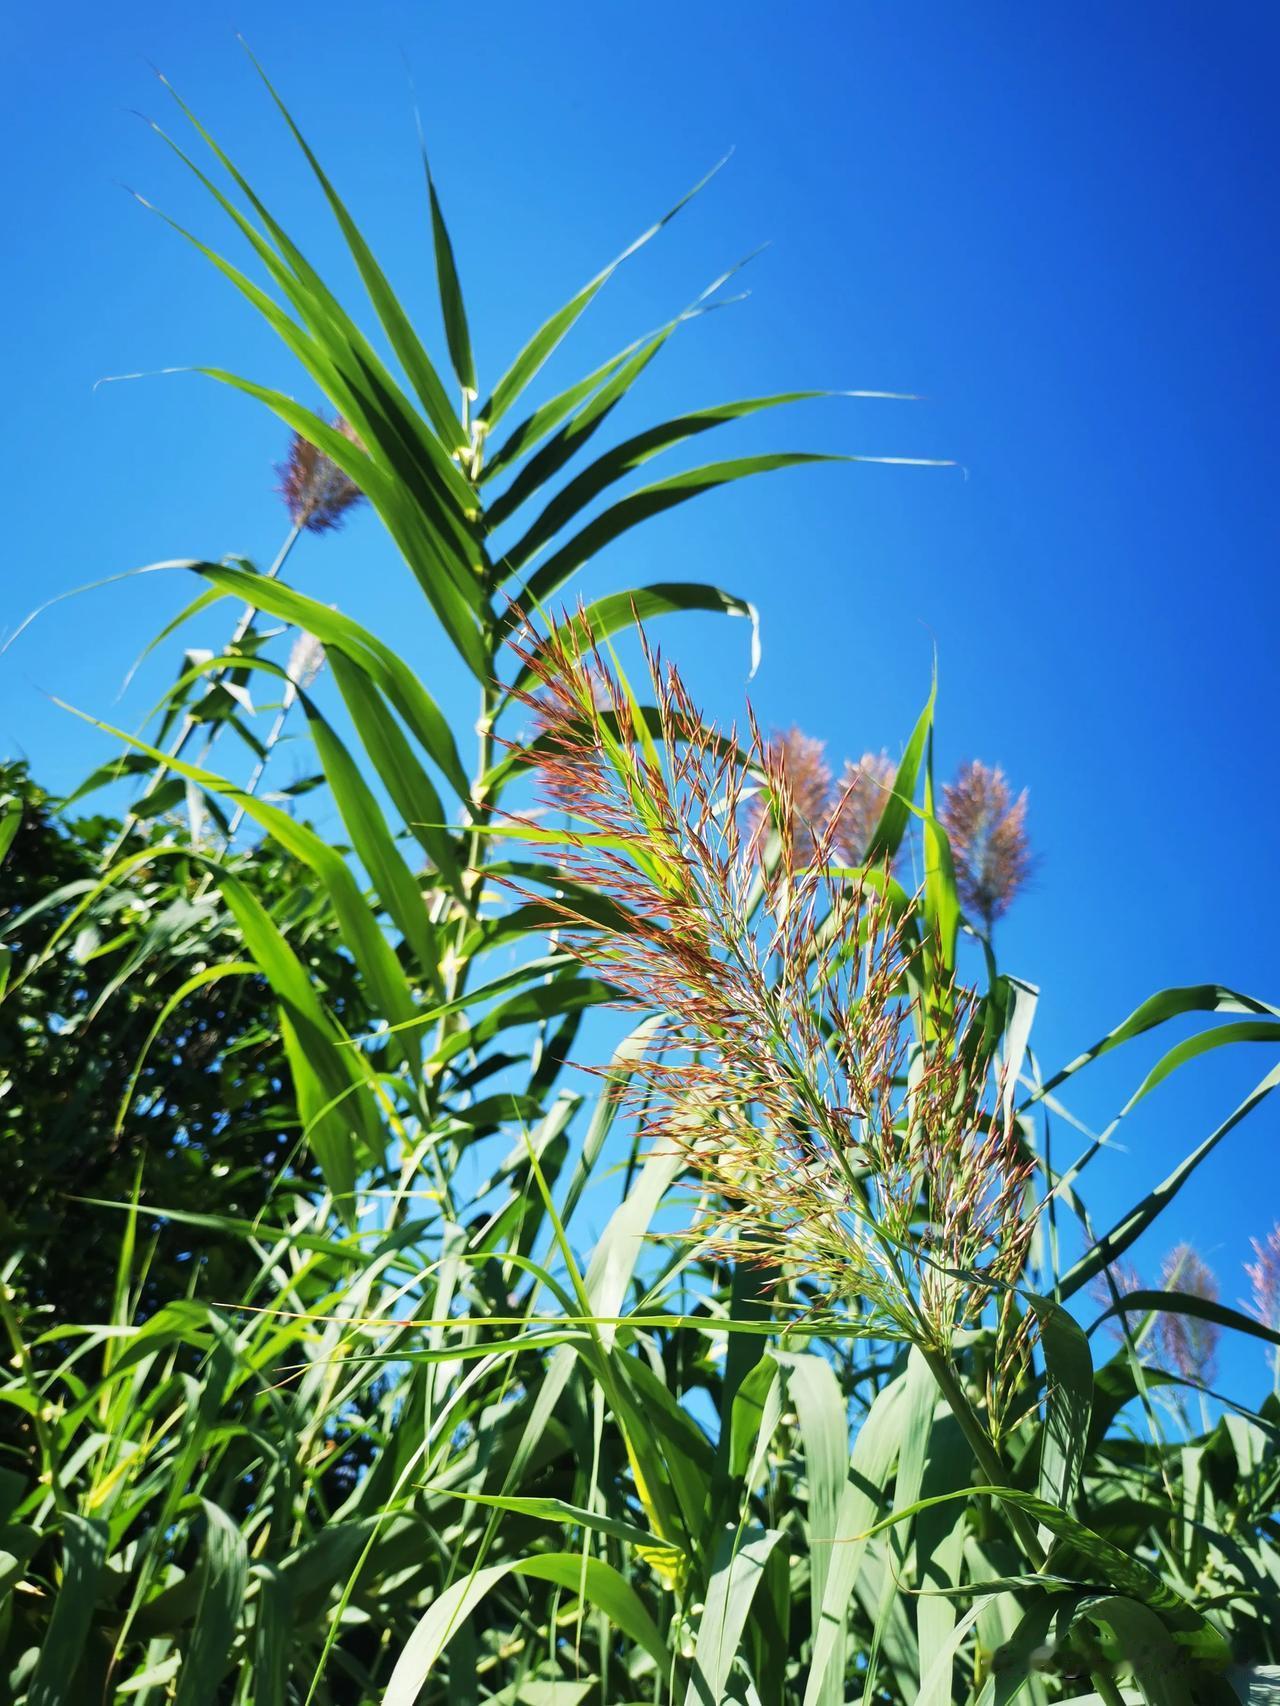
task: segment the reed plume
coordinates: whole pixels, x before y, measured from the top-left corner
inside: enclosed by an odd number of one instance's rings
[[[1173,1372],[1202,1384],[1212,1382],[1216,1371],[1216,1353],[1221,1331],[1217,1324],[1199,1317],[1180,1313],[1162,1312],[1158,1319],[1159,1342],[1165,1365]],[[1190,1244],[1185,1242],[1177,1245],[1165,1256],[1161,1276],[1163,1288],[1214,1302],[1219,1298],[1218,1282],[1213,1272]]]
[[[287,458],[276,470],[280,480],[279,490],[294,527],[318,533],[336,529],[343,524],[349,510],[363,498],[360,488],[330,457],[298,432],[292,438]],[[343,418],[337,417],[331,424],[351,442],[363,448],[356,432]]]
[[[1280,1222],[1277,1222],[1264,1241],[1254,1238],[1250,1240],[1256,1260],[1245,1264],[1245,1272],[1250,1282],[1251,1296],[1246,1306],[1259,1322],[1274,1330],[1280,1330]],[[1270,1357],[1276,1378],[1280,1383],[1280,1348],[1272,1347]]]
[[[846,865],[860,865],[865,862],[886,800],[893,788],[897,773],[897,764],[883,750],[879,753],[866,752],[856,763],[846,760],[837,790],[828,808],[828,826],[835,856]]]
[[[768,787],[751,802],[749,817],[753,835],[760,839],[771,824],[785,833],[792,867],[812,863],[830,808],[832,774],[825,760],[825,743],[806,734],[798,726],[772,735],[765,752]]]
[[[1025,884],[1031,872],[1032,859],[1026,825],[1027,791],[1015,798],[1002,770],[975,760],[962,767],[953,782],[945,786],[939,816],[950,843],[961,901],[983,922],[988,934]]]
[[[560,902],[565,943],[632,1007],[663,1014],[662,1029],[628,1092],[650,1146],[678,1150],[721,1203],[702,1232],[709,1248],[817,1282],[828,1302],[862,1298],[873,1330],[942,1348],[1020,1279],[1034,1220],[1028,1189],[1031,1172],[1010,1119],[988,1104],[970,992],[957,987],[924,995],[918,982],[919,943],[884,896],[884,882],[838,880],[828,870],[836,821],[818,829],[797,810],[796,781],[814,779],[821,752],[763,738],[749,714],[746,743],[703,724],[678,673],[645,647],[657,721],[652,730],[580,613],[521,656],[537,683],[526,697],[539,719],[538,780],[544,800],[573,810],[560,855],[567,876],[612,900],[623,923],[603,929]],[[759,858],[764,834],[777,835],[778,857]]]

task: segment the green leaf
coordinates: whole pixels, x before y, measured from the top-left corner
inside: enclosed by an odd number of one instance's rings
[[[1064,1300],[1072,1295],[1125,1252],[1158,1217],[1204,1159],[1280,1082],[1280,1065],[1276,1065],[1254,1088],[1226,1120],[1218,1127],[1158,1186],[1145,1197],[1081,1258],[1073,1266],[1061,1281],[1058,1295]]]
[[[929,1702],[950,1700],[952,1696],[953,1673],[956,1656],[962,1643],[987,1607],[989,1600],[979,1600],[955,1625],[934,1650],[920,1652],[922,1676],[915,1706]]]
[[[1120,1315],[1141,1315],[1149,1313],[1181,1314],[1204,1320],[1275,1345],[1280,1345],[1280,1331],[1236,1309],[1189,1292],[1140,1288],[1127,1293],[1101,1313],[1089,1328],[1090,1335],[1109,1318]]]
[[[459,1498],[477,1505],[605,1534],[627,1545],[652,1547],[670,1545],[651,1532],[605,1514],[550,1497],[495,1496],[441,1489],[446,1496]]]
[[[299,1110],[316,1160],[341,1212],[350,1219],[355,1210],[352,1195],[359,1170],[355,1140],[358,1134],[370,1156],[379,1156],[382,1144],[378,1120],[352,1050],[341,1048],[342,1036],[317,996],[305,970],[254,894],[227,871],[219,872],[219,883],[250,951],[281,1005],[283,1039],[295,1081]]]
[[[540,1554],[485,1567],[449,1587],[435,1599],[417,1625],[397,1661],[382,1699],[382,1706],[413,1706],[440,1656],[473,1609],[504,1579],[511,1575],[550,1582],[572,1593],[579,1593],[596,1607],[622,1634],[644,1649],[662,1672],[669,1659],[665,1643],[634,1590],[613,1568],[601,1560],[576,1554]]]
[[[690,1677],[685,1695],[685,1706],[720,1706],[726,1697],[726,1686],[756,1593],[762,1582],[770,1555],[782,1537],[778,1530],[750,1530],[745,1540],[731,1529],[720,1537],[699,1625]]]
[[[546,544],[610,486],[668,448],[707,431],[758,412],[826,395],[816,391],[801,391],[743,400],[693,411],[650,428],[609,449],[566,484],[553,497],[516,545],[501,557],[507,576],[517,574]],[[656,353],[655,338],[583,413],[596,425],[611,391],[621,394],[638,372],[641,355],[646,362]],[[491,527],[498,528],[533,488],[522,474],[505,495],[489,507],[488,520]],[[538,469],[538,483],[547,475]]]
[[[676,611],[702,611],[747,619],[750,624],[750,676],[757,671],[760,655],[758,611],[750,602],[714,586],[690,582],[657,583],[637,589],[610,594],[590,604],[570,622],[555,629],[555,640],[574,656],[580,653],[585,636],[589,634],[594,644],[634,622],[641,623],[659,615]],[[508,691],[515,693],[528,690],[534,679],[534,671],[526,665]]]
[[[438,433],[449,449],[461,448],[464,442],[461,428],[438,374],[359,230],[277,92],[251,53],[250,57],[317,180],[341,230],[374,307],[393,348]]]
[[[935,789],[933,767],[933,730],[931,725],[927,737],[924,776],[923,822],[925,861],[925,916],[939,946],[943,968],[949,972],[954,969],[956,944],[961,914],[961,910],[950,844],[946,833],[936,816]],[[1011,1100],[1013,1092],[1010,1086],[1006,1096]]]
[[[4,859],[21,825],[23,814],[22,802],[15,800],[6,800],[0,810],[0,863]]]
[[[369,875],[387,911],[411,953],[422,983],[435,994],[442,994],[436,933],[430,922],[421,887],[400,852],[374,796],[350,754],[306,693],[299,693],[316,750],[355,853]],[[405,1050],[406,1061],[415,1072],[420,1064],[416,1050]],[[396,1020],[409,1017],[401,1012]]]
[[[529,449],[567,415],[571,416],[542,449],[525,460],[506,489],[489,503],[485,520],[490,533],[497,530],[583,448],[597,432],[679,325],[679,318],[648,339],[635,341],[620,355],[536,411],[511,436],[482,476],[489,479],[520,451]]]
[[[516,600],[537,610],[572,577],[577,570],[612,541],[641,522],[711,490],[744,478],[800,466],[883,460],[813,452],[780,452],[742,457],[693,469],[631,492],[589,522],[527,579]],[[508,627],[514,619],[508,615]]]
[[[1226,1662],[1227,1648],[1222,1636],[1183,1596],[1134,1556],[1053,1505],[1019,1489],[987,1485],[968,1488],[917,1501],[904,1509],[898,1509],[866,1532],[869,1538],[933,1505],[979,1495],[991,1497],[1025,1511],[1056,1536],[1044,1567],[1046,1573],[1089,1585],[1111,1587],[1155,1609],[1189,1652],[1210,1662]]]
[[[937,687],[935,671],[929,696],[898,764],[892,790],[887,796],[868,846],[864,862],[868,867],[881,862],[891,862],[897,855],[913,813],[913,804],[917,782],[932,733]]]
[[[1257,1042],[1280,1048],[1280,1022],[1268,1020],[1254,1020],[1225,1024],[1187,1038],[1167,1051],[1149,1071],[1122,1111],[1122,1115],[1127,1114],[1148,1094],[1180,1067],[1208,1052],[1221,1047]]]
[[[417,676],[390,647],[352,619],[276,580],[209,563],[192,562],[181,565],[195,571],[221,588],[311,633],[329,650],[338,649],[386,695],[429,757],[436,763],[462,801],[469,801],[470,788],[449,723]]]
[[[1050,1503],[1068,1509],[1078,1489],[1086,1455],[1093,1395],[1094,1373],[1088,1341],[1079,1324],[1064,1310],[1045,1298],[1027,1297],[1027,1304],[1039,1320],[1041,1346],[1045,1361],[1045,1418],[1041,1444],[1038,1496]]]
[[[516,427],[484,467],[480,475],[480,484],[486,483],[518,458],[524,455],[551,432],[600,386],[613,377],[641,345],[643,340],[631,340],[624,349],[587,375],[537,408]]]
[[[232,1644],[245,1594],[248,1565],[247,1547],[237,1524],[215,1503],[201,1499],[208,1527],[201,1569],[201,1591],[193,1630],[181,1672],[174,1706],[210,1706],[217,1697],[221,1681],[232,1665]]]
[[[472,1046],[478,1049],[507,1029],[536,1022],[589,1007],[617,1001],[617,990],[601,980],[570,976],[559,976],[524,990],[499,1005],[476,1023],[471,1034]]]
[[[28,1706],[64,1706],[72,1696],[72,1680],[81,1659],[98,1604],[107,1548],[107,1524],[69,1512],[63,1516],[62,1575],[27,1697]]]
[[[1146,1699],[1153,1706],[1191,1706],[1196,1697],[1183,1654],[1160,1619],[1149,1606],[1124,1596],[1108,1595],[1082,1600],[1072,1621],[1087,1620],[1113,1639],[1117,1659],[1129,1663]]]
[[[466,316],[453,248],[442,213],[422,133],[419,127],[419,143],[429,195],[438,289],[451,362],[460,386],[473,397],[477,394],[477,383]]]
[[[1192,1012],[1250,1013],[1280,1018],[1280,1009],[1220,985],[1203,984],[1165,989],[1147,999],[1119,1025],[1044,1083],[1026,1105],[1030,1105],[1062,1084],[1065,1080],[1102,1055],[1151,1029]]]
[[[257,1563],[252,1571],[257,1583],[253,1685],[254,1706],[287,1706],[292,1626],[290,1591],[282,1573],[273,1563]]]
[[[843,1489],[819,1621],[816,1625],[811,1663],[804,1691],[803,1706],[824,1706],[828,1701],[842,1700],[845,1680],[848,1610],[855,1584],[863,1568],[867,1549],[866,1536],[877,1514],[889,1501],[889,1487],[900,1450],[906,1383],[901,1376],[879,1392],[854,1442],[850,1477]]]
[[[6,1524],[0,1527],[0,1607],[16,1583],[22,1580],[29,1560],[45,1537],[36,1528],[23,1524]]]
[[[305,325],[299,325],[236,268],[163,213],[159,215],[212,263],[259,311],[369,446],[383,455],[389,465],[399,467],[406,489],[412,491],[426,478],[438,518],[455,537],[462,537],[473,501],[469,486],[434,432],[418,416],[361,332],[192,111],[173,93],[176,103],[245,196],[280,252],[157,125],[152,127],[199,181],[245,237]],[[447,415],[453,416],[441,387],[439,395]],[[377,505],[380,499],[361,484]],[[389,495],[384,489],[381,508]]]
[[[605,1083],[597,1100],[561,1210],[563,1222],[568,1224],[603,1150],[605,1142],[622,1107],[621,1098],[629,1080],[662,1022],[661,1015],[650,1015],[643,1019],[615,1048],[604,1076]]]
[[[814,1630],[820,1627],[826,1589],[839,1525],[840,1510],[848,1478],[849,1444],[847,1400],[829,1363],[819,1356],[778,1352],[774,1354],[785,1379],[788,1396],[796,1412],[803,1451],[808,1494],[806,1531],[810,1565],[810,1592]]]
[[[294,430],[315,444],[347,471],[370,496],[457,651],[480,680],[488,681],[488,667],[475,616],[481,605],[479,562],[468,566],[425,508],[426,493],[418,490],[419,504],[406,500],[422,482],[415,474],[412,458],[398,459],[394,471],[402,483],[384,486],[370,471],[367,460],[361,469],[359,452],[337,432],[288,397],[221,368],[201,367],[195,370],[262,403]]]
[[[395,955],[344,858],[311,830],[278,808],[248,793],[220,776],[161,753],[123,731],[87,718],[120,740],[164,761],[171,770],[213,793],[222,794],[242,807],[286,850],[312,870],[324,885],[347,945],[364,975],[378,1008],[394,1026],[410,1019],[415,1011],[415,1002]],[[228,889],[228,900],[240,911],[248,891],[240,884],[234,902]],[[226,890],[225,872],[218,872]]]
[[[367,672],[338,651],[328,653],[331,671],[368,757],[402,819],[431,860],[442,885],[461,898],[463,891],[463,877],[454,840],[444,825],[445,815],[440,796]]]

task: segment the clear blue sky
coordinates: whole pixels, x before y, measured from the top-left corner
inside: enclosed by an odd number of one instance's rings
[[[431,324],[428,236],[402,57],[411,60],[469,303],[483,385],[534,325],[733,144],[736,155],[704,197],[608,287],[549,379],[566,380],[677,309],[729,262],[769,240],[746,276],[751,300],[680,333],[622,424],[628,428],[700,403],[798,386],[871,387],[923,393],[920,404],[832,402],[733,429],[708,455],[763,445],[956,458],[968,473],[866,468],[805,470],[710,496],[622,542],[589,572],[596,591],[675,576],[718,581],[761,607],[765,660],[751,693],[766,724],[800,723],[842,755],[901,742],[926,692],[933,644],[939,649],[941,764],[979,754],[1029,788],[1039,877],[999,933],[1003,963],[1045,990],[1034,1042],[1052,1067],[1161,985],[1209,980],[1280,998],[1274,854],[1280,822],[1273,707],[1277,633],[1276,316],[1279,12],[1272,4],[851,4],[688,6],[334,4],[86,5],[11,13],[0,121],[7,133],[7,570],[0,624],[10,628],[41,598],[137,563],[238,551],[267,562],[284,530],[271,472],[283,435],[254,405],[185,375],[92,389],[101,376],[199,362],[225,365],[315,400],[256,318],[191,251],[120,189],[130,184],[220,244],[231,242],[212,207],[128,108],[171,120],[154,61],[205,116],[318,262],[348,280],[311,183],[233,36],[243,30],[283,91],[407,301]],[[112,705],[124,668],[191,588],[157,576],[60,605],[0,661],[0,749],[26,752],[48,786],[67,787],[108,749],[45,695],[117,717],[140,717],[148,694]],[[1247,1241],[1280,1214],[1279,1102],[1235,1132],[1169,1214],[1147,1264],[1177,1237],[1194,1237],[1236,1302]],[[449,702],[456,687],[407,573],[366,516],[337,538],[303,542],[290,574],[405,646]],[[1137,1117],[1093,1202],[1104,1222],[1166,1173],[1266,1070],[1259,1050],[1194,1067]],[[713,710],[732,713],[745,683],[743,628],[697,618],[663,631]],[[1101,1122],[1151,1058],[1136,1051],[1080,1093],[1080,1112]]]

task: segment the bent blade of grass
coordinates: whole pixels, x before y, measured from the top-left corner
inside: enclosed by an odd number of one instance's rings
[[[501,558],[508,578],[517,573],[549,543],[551,539],[611,485],[666,450],[700,434],[760,412],[825,397],[866,395],[811,390],[773,394],[695,410],[647,429],[608,450],[559,490],[515,546]],[[495,527],[524,495],[520,478],[490,511],[490,522]]]
[[[666,613],[699,611],[746,619],[750,626],[750,679],[758,669],[761,654],[758,611],[751,602],[715,586],[692,582],[658,583],[612,594],[595,601],[556,629],[547,642],[577,656],[587,644],[596,644],[628,626]],[[511,694],[527,691],[535,677],[533,667],[525,666],[507,691]]]
[[[809,465],[833,465],[863,462],[898,463],[916,466],[948,466],[919,459],[898,459],[815,452],[777,452],[731,459],[690,470],[629,493],[583,527],[524,582],[519,597],[523,603],[541,604],[559,590],[582,566],[615,539],[643,521],[726,484],[765,473]],[[515,624],[510,614],[504,625],[509,628]]]

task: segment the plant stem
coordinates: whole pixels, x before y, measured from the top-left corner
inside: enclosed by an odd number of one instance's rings
[[[0,1318],[13,1351],[12,1361],[21,1371],[24,1388],[34,1399],[31,1418],[43,1461],[51,1498],[56,1509],[63,1511],[72,1508],[62,1485],[54,1437],[48,1426],[42,1390],[17,1318],[12,1307],[14,1295],[7,1282],[7,1277],[0,1277]]]
[[[995,1444],[977,1414],[945,1354],[922,1346],[921,1350],[956,1421],[973,1451],[980,1470],[992,1487],[1012,1488]],[[1042,1571],[1047,1561],[1047,1553],[1028,1514],[1013,1504],[1006,1504],[1005,1513],[1027,1557],[1037,1571]],[[1090,1677],[1096,1692],[1105,1706],[1127,1706],[1113,1678],[1101,1670],[1091,1670]]]
[[[1109,1674],[1099,1671],[1091,1671],[1090,1677],[1096,1691],[1105,1706],[1127,1706],[1118,1686]]]
[[[169,764],[180,757],[200,721],[188,712],[167,755],[167,761],[159,765],[151,777],[138,802],[139,808],[155,793],[169,773]],[[241,645],[251,630],[258,614],[257,607],[248,602],[243,610],[224,651],[232,652]],[[279,576],[302,530],[301,524],[293,524],[264,579],[273,580]],[[128,812],[117,835],[104,856],[104,863],[110,864],[116,858],[132,830],[141,820],[136,806]],[[209,685],[211,690],[222,684],[232,672],[234,666],[229,664],[213,674]]]
[[[994,1442],[973,1407],[949,1360],[943,1352],[921,1346],[922,1353],[957,1423],[973,1451],[980,1470],[990,1486],[1011,1489],[1011,1484]],[[1013,1504],[1006,1504],[1005,1513],[1028,1559],[1036,1570],[1043,1569],[1047,1554],[1027,1513]]]
[[[245,796],[254,797],[262,781],[272,754],[282,735],[296,698],[295,694],[284,698],[264,743],[262,755],[258,760],[243,790]],[[247,801],[242,797],[228,825],[225,837],[225,847],[229,851],[247,811]],[[292,692],[291,682],[285,694]]]

